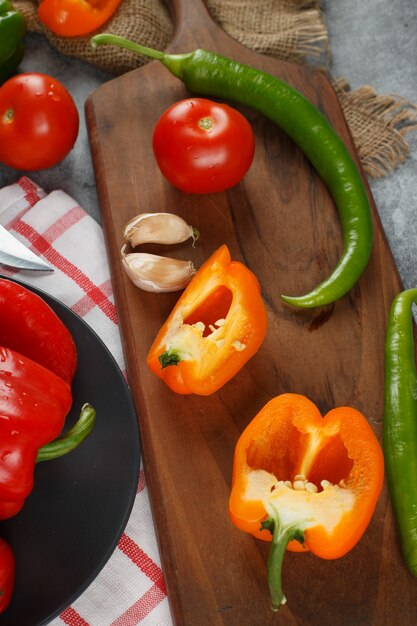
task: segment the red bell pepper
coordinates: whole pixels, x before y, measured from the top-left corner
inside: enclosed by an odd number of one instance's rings
[[[68,432],[58,438],[72,403],[71,384],[77,365],[77,354],[74,342],[68,329],[45,301],[33,292],[18,284],[8,280],[0,279],[0,519],[7,519],[19,512],[33,487],[35,463],[64,455],[77,447],[92,430],[95,419],[95,411],[88,403],[82,407],[79,420]],[[15,564],[13,554],[6,542],[0,540],[0,614],[7,608],[13,591]]]
[[[13,590],[15,574],[15,559],[12,550],[6,541],[0,538],[0,613],[4,612],[9,604]]]
[[[72,402],[71,390],[68,384],[52,372],[22,355],[7,348],[0,347],[0,519],[8,518],[16,514],[22,507],[26,498],[32,490],[34,468],[39,448],[57,437],[61,431]]]
[[[75,344],[70,333],[64,324],[44,300],[35,293],[16,283],[5,279],[0,279],[0,345],[16,351],[44,366],[70,384],[77,368],[77,356]]]

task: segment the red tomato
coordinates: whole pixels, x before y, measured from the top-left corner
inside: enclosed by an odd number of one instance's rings
[[[6,81],[0,89],[0,162],[15,169],[24,170],[36,170],[48,168],[60,162],[72,148],[77,138],[79,125],[79,115],[73,99],[64,86],[55,79],[46,75],[37,73],[27,73],[18,75]]]
[[[162,114],[155,127],[153,137],[153,148],[156,160],[163,175],[171,184],[185,192],[201,194],[223,191],[235,185],[244,177],[252,162],[254,154],[254,138],[251,126],[244,116],[230,106],[199,98],[192,98],[175,103]]]

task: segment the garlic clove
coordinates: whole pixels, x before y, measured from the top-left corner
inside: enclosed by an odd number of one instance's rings
[[[123,234],[126,241],[133,247],[146,243],[173,244],[180,243],[192,237],[194,244],[199,235],[199,231],[185,222],[182,218],[175,214],[162,212],[160,213],[143,213],[136,216],[127,223],[124,229]]]
[[[146,291],[159,293],[176,291],[184,289],[191,280],[196,271],[191,261],[186,261],[145,253],[133,253],[125,254],[125,246],[121,249],[122,261],[125,271],[134,284],[139,288]]]

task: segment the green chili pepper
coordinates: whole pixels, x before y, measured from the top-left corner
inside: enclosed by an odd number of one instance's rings
[[[2,84],[14,71],[22,60],[24,53],[23,41],[26,33],[26,25],[25,20],[22,14],[14,9],[12,3],[7,0],[0,0],[0,84]]]
[[[371,213],[369,199],[359,170],[345,145],[326,119],[310,101],[297,91],[273,76],[214,53],[199,49],[187,54],[168,54],[142,46],[118,36],[107,34],[99,34],[90,39],[93,47],[103,44],[113,44],[161,61],[171,73],[180,79],[191,92],[228,99],[251,107],[272,120],[294,140],[310,161],[334,198],[339,213],[344,242],[343,253],[331,275],[308,294],[299,297],[281,296],[286,303],[305,308],[311,308],[332,303],[347,293],[357,281],[367,265],[371,251],[373,234]]]
[[[385,347],[385,367],[383,431],[383,446],[387,477],[391,501],[398,528],[403,555],[408,568],[413,575],[417,576],[417,380],[414,351],[412,305],[417,302],[417,289],[409,289],[396,296],[391,306],[388,324]]]

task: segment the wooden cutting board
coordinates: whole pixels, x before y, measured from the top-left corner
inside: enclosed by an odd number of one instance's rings
[[[225,193],[204,196],[186,195],[174,189],[163,179],[155,163],[151,145],[152,132],[159,115],[172,103],[189,95],[182,84],[156,61],[102,85],[86,102],[86,113],[102,216],[131,389],[138,412],[145,468],[173,620],[178,625],[192,626],[293,624],[314,625],[409,625],[417,623],[417,584],[402,563],[386,489],[384,489],[372,521],[359,545],[342,559],[327,562],[309,554],[286,553],[283,570],[283,582],[288,602],[278,614],[271,612],[266,579],[267,545],[235,529],[228,518],[227,505],[230,491],[233,451],[240,432],[270,398],[284,392],[304,393],[324,411],[347,404],[363,412],[380,438],[383,406],[383,349],[387,315],[393,296],[401,290],[401,283],[374,205],[375,241],[371,261],[359,284],[337,304],[320,310],[302,311],[285,306],[279,294],[303,294],[331,272],[343,248],[337,211],[328,192],[298,148],[278,128],[252,111],[245,111],[256,135],[256,153],[253,165],[242,183]],[[226,242],[234,258],[243,261],[259,278],[269,317],[268,336],[258,353],[233,380],[211,397],[177,396],[147,370],[146,355],[157,332],[180,294],[149,294],[136,289],[124,273],[120,260],[123,227],[130,218],[143,211],[176,212],[202,232],[195,249],[188,243],[163,249],[144,245],[143,250],[191,260],[198,266],[220,245]],[[201,0],[172,0],[176,32],[170,51],[185,52],[202,46],[279,76],[306,95],[324,112],[359,161],[335,93],[323,74],[256,54],[230,39],[210,18]]]

